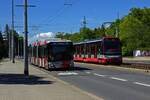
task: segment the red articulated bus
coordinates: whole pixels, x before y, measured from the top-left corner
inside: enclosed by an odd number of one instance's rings
[[[88,41],[77,43],[74,44],[75,52],[74,57],[74,61],[87,62],[99,63],[104,64],[112,64],[110,63],[117,64],[121,64],[122,62],[122,56],[121,43],[119,39],[120,38],[105,37],[104,38],[96,40]]]
[[[67,40],[53,39],[54,40],[50,39],[52,40],[47,40],[35,42],[31,45],[30,45],[29,49],[30,59],[31,64],[32,64],[42,67],[47,68],[45,69],[59,68],[70,69],[68,68],[74,67],[73,55],[74,53],[73,43],[71,41]]]

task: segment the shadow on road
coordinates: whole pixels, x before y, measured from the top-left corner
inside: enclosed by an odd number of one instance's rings
[[[54,83],[52,81],[42,80],[44,77],[40,77],[32,75],[28,76],[28,77],[23,74],[4,74],[0,73],[0,84],[18,84],[33,85],[39,85],[50,84]]]
[[[88,68],[75,66],[76,67],[74,67],[67,69],[63,68],[59,68],[49,69],[51,71],[80,71],[91,70],[93,70]]]

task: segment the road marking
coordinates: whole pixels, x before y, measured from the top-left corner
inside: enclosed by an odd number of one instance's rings
[[[148,84],[146,84],[138,82],[134,82],[134,84],[140,85],[148,87],[150,87],[150,85]]]
[[[61,76],[62,75],[78,75],[78,73],[74,72],[62,72],[57,74]]]
[[[122,81],[128,81],[128,80],[120,78],[114,77],[109,77],[112,79]]]
[[[90,74],[92,72],[86,72],[84,73]]]
[[[107,75],[103,75],[95,73],[94,74],[94,75],[102,77],[105,77]]]

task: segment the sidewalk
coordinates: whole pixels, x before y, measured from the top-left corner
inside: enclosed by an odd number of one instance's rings
[[[103,100],[93,95],[83,91],[60,80],[38,69],[32,66],[33,65],[29,66],[30,75],[28,78],[23,75],[23,70],[24,70],[22,62],[18,61],[17,60],[15,64],[13,64],[7,60],[2,61],[4,62],[0,62],[0,100]]]

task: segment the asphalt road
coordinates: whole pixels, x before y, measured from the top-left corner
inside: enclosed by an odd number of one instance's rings
[[[99,96],[105,99],[106,100],[150,100],[150,75],[138,72],[139,71],[130,71],[114,68],[112,68],[108,66],[99,65],[89,64],[80,64],[78,63],[74,65],[76,66],[75,70],[65,71],[51,71],[50,73],[54,76],[73,85],[82,89],[97,96]]]

